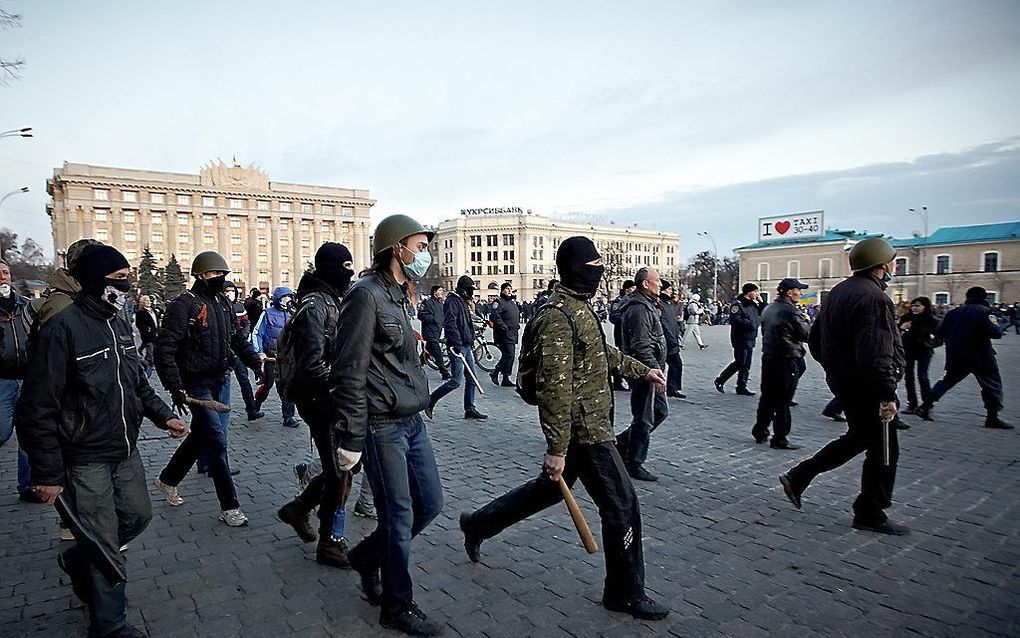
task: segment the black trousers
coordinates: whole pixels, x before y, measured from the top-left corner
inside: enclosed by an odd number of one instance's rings
[[[682,388],[683,372],[683,362],[679,350],[667,353],[666,364],[667,362],[667,393],[673,393],[680,392]]]
[[[770,425],[773,426],[772,443],[786,442],[791,428],[790,404],[795,393],[800,376],[804,373],[806,366],[802,357],[775,358],[762,357],[762,370],[761,391],[756,420],[752,433],[757,439],[768,435]]]
[[[298,412],[308,425],[322,466],[322,471],[294,501],[308,512],[318,505],[319,533],[320,538],[331,537],[337,509],[347,504],[340,502],[339,475],[331,432],[334,421],[325,408],[325,402],[313,400],[309,402],[303,401],[297,404]]]
[[[650,444],[650,434],[669,416],[668,403],[665,395],[658,393],[652,383],[643,379],[635,379],[630,381],[631,392],[630,397],[632,420],[631,425],[616,438],[623,444],[627,452],[626,465],[631,466],[640,465],[645,462]]]
[[[613,323],[613,336],[614,344],[617,349],[622,349],[622,336],[619,325]],[[612,378],[613,388],[618,388],[622,387],[623,381],[623,377],[617,374],[611,374]]]
[[[1003,393],[1001,377],[995,358],[978,364],[947,366],[944,377],[931,389],[930,403],[935,403],[949,390],[972,373],[981,390],[981,395],[986,411],[990,414],[996,414],[1002,410]]]
[[[929,368],[932,357],[932,353],[923,353],[915,356],[906,355],[905,383],[907,391],[908,407],[914,408],[918,405],[918,398],[915,383],[915,366],[917,381],[920,387],[920,397],[922,402],[929,399],[931,392],[931,386],[929,376]]]
[[[899,452],[896,427],[892,424],[883,424],[879,416],[879,399],[865,395],[855,388],[832,387],[836,398],[844,409],[848,429],[846,433],[826,445],[813,456],[799,463],[788,474],[795,491],[802,492],[817,475],[842,466],[863,452],[866,456],[862,469],[860,494],[853,504],[855,518],[870,523],[882,521],[886,518],[884,512],[891,504]],[[888,434],[888,452],[885,445],[886,440],[883,430]]]
[[[736,388],[739,390],[746,390],[752,361],[754,348],[753,344],[743,344],[733,344],[734,360],[718,375],[718,379],[722,385],[727,381],[735,374],[737,374],[737,379]]]
[[[499,373],[509,378],[512,373],[516,350],[516,343],[504,342],[500,342],[496,344],[501,353],[501,357],[494,369],[494,374]]]
[[[567,452],[563,478],[570,487],[579,479],[597,506],[601,522],[606,568],[603,600],[625,603],[634,601],[644,594],[644,567],[640,510],[637,495],[615,445],[611,441],[587,446],[572,441]],[[542,475],[499,497],[472,514],[469,519],[469,529],[483,538],[491,538],[511,526],[561,501],[560,487],[546,476]]]
[[[438,338],[434,339],[427,339],[425,342],[425,348],[428,353],[433,359],[435,361],[442,376],[448,376],[449,372],[443,346]]]

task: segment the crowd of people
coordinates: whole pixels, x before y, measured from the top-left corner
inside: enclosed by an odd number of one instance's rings
[[[799,303],[807,285],[790,277],[779,282],[774,301],[766,305],[757,284],[749,281],[728,305],[685,296],[653,268],[639,268],[609,303],[597,296],[604,271],[603,259],[590,239],[575,236],[560,243],[555,260],[560,277],[533,301],[519,302],[512,284],[504,283],[495,299],[478,301],[472,277],[460,276],[454,292],[435,285],[419,299],[415,288],[430,267],[432,233],[411,217],[396,214],[379,222],[371,264],[355,264],[348,248],[332,241],[321,245],[296,290],[277,286],[268,297],[258,288],[242,299],[223,256],[207,250],[191,263],[192,287],[161,309],[143,294],[133,309],[129,263],[117,249],[86,238],[71,244],[45,298],[33,301],[14,292],[8,267],[0,261],[0,444],[18,433],[18,492],[24,501],[57,504],[64,526],[60,537],[77,540],[59,554],[58,563],[89,610],[90,637],[142,636],[126,622],[126,546],[146,528],[153,511],[137,441],[143,418],[182,441],[153,482],[168,507],[183,506],[182,484],[193,467],[212,478],[223,525],[248,525],[234,482],[228,442],[231,377],[237,379],[249,422],[264,418],[263,406],[274,386],[280,397],[283,426],[307,425],[318,454],[316,462],[295,467],[303,490],[277,512],[303,542],[315,542],[318,563],[355,571],[368,602],[380,608],[380,626],[423,637],[443,631],[415,602],[410,568],[412,540],[443,510],[444,496],[427,426],[439,401],[463,386],[463,418],[483,422],[476,391],[482,387],[472,348],[482,321],[488,322],[501,357],[487,380],[536,407],[546,446],[537,477],[459,518],[467,559],[478,563],[483,542],[562,499],[560,480],[570,487],[579,479],[598,507],[605,551],[604,607],[645,620],[662,620],[670,610],[646,594],[640,505],[633,481],[658,481],[647,464],[653,434],[670,414],[670,399],[684,400],[682,351],[688,344],[705,350],[701,325],[728,324],[734,357],[712,384],[720,394],[735,375],[735,394],[759,399],[751,437],[778,450],[793,450],[791,409],[808,352],[822,365],[833,398],[822,414],[847,423],[847,432],[778,478],[788,498],[798,509],[813,478],[865,453],[860,493],[853,505],[853,527],[886,534],[908,534],[907,528],[888,519],[899,453],[896,432],[907,427],[900,413],[931,421],[935,404],[960,380],[973,374],[981,388],[988,429],[1010,429],[1001,417],[1003,390],[992,344],[1011,325],[1020,333],[1017,305],[994,309],[980,287],[968,289],[965,304],[941,313],[923,296],[898,310],[884,290],[894,273],[895,249],[880,237],[860,241],[848,254],[853,275],[832,288],[823,306],[811,312]],[[344,534],[345,509],[356,476],[363,476],[354,513],[378,520],[374,531],[351,548]],[[946,376],[932,386],[928,373],[935,348],[946,346]],[[630,423],[619,431],[614,424],[616,396],[629,391]],[[752,390],[750,377],[759,337],[762,345],[759,394]],[[424,366],[431,358],[442,382],[431,390]],[[155,375],[170,401],[164,401],[149,380]],[[907,406],[900,410],[899,386],[905,379]],[[317,508],[318,527],[308,520]]]

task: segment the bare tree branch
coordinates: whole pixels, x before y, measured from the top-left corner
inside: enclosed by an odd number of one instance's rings
[[[21,26],[21,14],[12,13],[4,9],[0,8],[0,27],[5,28],[15,28]]]

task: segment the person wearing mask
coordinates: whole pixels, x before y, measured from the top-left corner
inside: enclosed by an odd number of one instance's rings
[[[792,423],[790,409],[799,379],[807,368],[804,361],[805,345],[809,338],[810,322],[799,304],[802,292],[808,286],[793,278],[785,278],[778,284],[777,297],[762,313],[761,320],[763,338],[761,394],[752,435],[757,443],[764,443],[768,438],[770,425],[774,427],[770,444],[773,449],[796,450],[801,447],[788,442],[788,437]]]
[[[246,333],[241,327],[230,303],[222,293],[230,269],[223,257],[214,251],[205,251],[195,256],[191,269],[195,282],[190,290],[183,293],[168,306],[155,351],[155,363],[158,376],[179,413],[188,413],[187,399],[213,400],[230,405],[229,373],[232,367],[231,357],[237,356],[261,378],[262,358],[253,348]],[[192,432],[178,447],[154,483],[171,507],[183,504],[177,488],[200,456],[206,459],[221,509],[220,520],[231,527],[247,525],[247,518],[240,508],[228,460],[227,437],[229,414],[221,415],[208,408],[195,406],[193,410]]]
[[[36,314],[27,298],[16,293],[13,287],[10,266],[0,259],[0,446],[5,445],[14,433],[14,415],[29,360],[28,353],[29,337]],[[41,503],[43,498],[32,488],[30,464],[24,450],[18,449],[17,455],[18,473],[17,491],[21,501],[32,503]]]
[[[560,282],[555,279],[550,279],[547,285],[547,289],[538,294],[534,303],[535,313],[539,310],[547,303],[550,296],[555,287]]]
[[[159,323],[149,295],[142,295],[139,300],[139,308],[135,313],[134,322],[141,340],[140,353],[147,377],[151,377],[153,370],[153,351],[158,334]]]
[[[469,366],[474,378],[478,377],[471,346],[475,335],[470,304],[475,291],[474,281],[466,274],[458,279],[455,295],[447,295],[444,305],[444,333],[451,361],[451,378],[433,391],[426,409],[427,416],[431,419],[435,407],[439,400],[464,384],[464,419],[485,420],[488,416],[478,411],[475,404],[476,388],[473,382],[465,377],[465,366]]]
[[[874,237],[857,242],[849,253],[849,264],[853,274],[831,289],[810,332],[811,353],[825,371],[826,381],[845,413],[848,431],[781,476],[780,481],[788,499],[800,510],[802,494],[818,474],[839,468],[864,451],[859,495],[853,505],[853,528],[900,536],[909,533],[908,528],[890,521],[884,511],[891,506],[899,453],[896,428],[891,424],[897,410],[896,393],[905,360],[893,303],[885,291],[895,269],[896,250],[884,238]]]
[[[684,314],[684,320],[686,325],[685,336],[692,335],[702,351],[709,346],[703,342],[701,334],[700,327],[705,311],[704,305],[700,303],[701,295],[696,293],[693,294]]]
[[[419,308],[419,318],[422,329],[422,336],[425,342],[425,347],[428,354],[435,362],[443,380],[449,380],[451,377],[441,343],[444,323],[443,307],[446,293],[441,285],[433,285],[430,292],[430,296],[423,301]]]
[[[604,608],[643,620],[663,620],[669,613],[668,608],[646,595],[641,516],[638,497],[613,439],[614,396],[609,381],[611,372],[655,385],[664,392],[666,379],[660,369],[651,369],[606,343],[606,337],[590,303],[605,270],[602,259],[591,239],[577,236],[563,240],[556,252],[557,271],[562,278],[547,302],[551,307],[539,312],[533,320],[533,346],[535,361],[535,382],[539,420],[547,443],[540,476],[501,496],[476,511],[461,513],[460,520],[466,554],[473,563],[481,561],[481,544],[511,526],[562,501],[561,480],[571,487],[579,479],[597,505],[601,521],[606,573],[602,598]]]
[[[659,299],[661,282],[657,270],[649,268],[640,268],[635,276],[636,291],[628,297],[622,311],[623,352],[651,369],[663,369],[666,361],[667,345],[660,316]],[[639,379],[631,382],[631,425],[616,438],[628,473],[633,479],[645,481],[657,481],[658,477],[644,468],[650,443],[650,434],[669,416],[668,404],[663,393],[657,391],[657,384]]]
[[[243,398],[248,421],[254,421],[264,417],[264,414],[256,403],[253,390],[247,368],[239,357],[234,356],[232,360],[232,368]],[[244,303],[241,301],[238,289],[232,281],[227,280],[224,285],[224,293],[231,305],[239,324],[246,334],[250,334],[251,326]]]
[[[764,307],[757,284],[749,282],[743,285],[741,294],[729,305],[730,338],[734,353],[734,359],[719,375],[714,381],[715,388],[721,393],[725,391],[724,387],[727,380],[737,373],[736,395],[754,396],[754,392],[749,390],[747,385],[753,358],[753,353],[761,323],[761,313]]]
[[[349,563],[359,576],[368,602],[381,606],[380,626],[416,636],[432,636],[442,632],[442,625],[430,619],[415,603],[409,566],[411,541],[442,511],[442,486],[427,428],[420,414],[429,404],[428,384],[417,351],[417,343],[406,310],[414,296],[413,283],[422,279],[432,262],[428,247],[434,235],[407,215],[390,215],[376,227],[374,259],[366,275],[353,285],[341,304],[337,329],[337,346],[329,373],[330,401],[338,410],[333,433],[338,471],[350,471],[363,460],[378,512],[377,529],[348,552]]]
[[[270,306],[264,310],[251,332],[251,341],[255,351],[274,361],[265,362],[262,382],[255,393],[256,411],[260,410],[275,382],[276,372],[277,345],[280,334],[293,315],[294,291],[288,287],[281,286],[274,289]],[[295,404],[281,397],[281,407],[284,427],[295,428],[299,427],[299,421],[295,416]]]
[[[1010,429],[1014,427],[998,417],[1003,405],[1003,389],[995,352],[990,339],[1001,339],[1003,330],[992,313],[984,287],[974,286],[966,291],[964,305],[949,311],[933,334],[945,340],[946,348],[945,375],[932,389],[929,397],[918,407],[916,414],[925,420],[933,420],[931,414],[932,406],[949,390],[972,373],[981,390],[981,396],[986,412],[985,427],[993,429]]]
[[[189,431],[149,385],[136,350],[131,326],[119,312],[128,299],[130,266],[124,256],[111,246],[93,245],[84,248],[72,271],[82,287],[71,305],[52,317],[39,329],[17,413],[18,437],[29,458],[36,492],[50,505],[65,490],[72,510],[108,555],[123,570],[128,562],[121,548],[138,536],[151,520],[151,503],[146,487],[145,471],[137,446],[143,416],[178,439]],[[126,583],[110,584],[85,549],[77,542],[58,555],[57,563],[69,576],[74,594],[86,604],[89,614],[89,636],[108,638],[135,638],[145,635],[126,623]]]
[[[500,351],[501,357],[490,376],[493,384],[505,387],[515,387],[516,383],[510,380],[513,368],[521,321],[521,313],[516,301],[516,293],[508,281],[500,286],[500,294],[498,299],[491,302],[489,317],[493,327],[493,339]],[[502,383],[498,380],[502,374]]]
[[[686,395],[682,392],[683,364],[680,348],[680,337],[681,307],[675,299],[671,282],[663,280],[661,283],[660,302],[662,330],[666,340],[667,389],[666,396],[672,398],[685,399]]]
[[[249,291],[249,296],[244,303],[244,307],[249,321],[249,326],[255,326],[265,308],[264,295],[263,291],[258,288],[254,287]]]
[[[628,279],[623,282],[618,296],[610,302],[608,310],[608,317],[609,321],[613,326],[613,336],[614,344],[617,349],[622,349],[622,334],[621,330],[622,322],[622,311],[629,295],[633,293],[636,288],[634,281]],[[614,391],[627,391],[628,389],[624,384],[623,378],[616,374],[613,378],[613,387]]]
[[[907,407],[902,413],[913,414],[919,405],[917,390],[915,383],[915,367],[917,381],[920,387],[920,397],[922,402],[930,398],[931,388],[929,377],[929,368],[934,349],[939,343],[934,334],[939,322],[933,317],[931,299],[921,296],[910,301],[909,312],[900,317],[899,324],[905,357],[905,382],[907,390]]]

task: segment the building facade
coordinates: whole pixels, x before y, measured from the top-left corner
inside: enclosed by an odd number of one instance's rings
[[[680,268],[678,264],[679,234],[608,225],[589,225],[564,222],[518,209],[508,213],[466,214],[439,223],[434,243],[434,257],[439,269],[437,276],[440,284],[452,290],[461,275],[470,275],[474,280],[481,296],[497,295],[500,284],[508,281],[515,287],[521,300],[529,300],[546,288],[550,279],[557,279],[555,255],[560,242],[572,236],[581,235],[591,238],[603,256],[607,270],[602,294],[615,294],[623,280],[632,278],[637,269],[643,266],[653,267],[659,270],[663,278],[675,281]]]
[[[928,296],[935,304],[957,304],[963,302],[966,288],[980,285],[988,290],[990,300],[1011,303],[1020,300],[1020,222],[1009,222],[940,228],[928,236],[905,239],[888,238],[897,250],[896,273],[886,292],[896,301],[907,301],[918,296]],[[823,236],[815,238],[761,242],[735,249],[739,257],[741,281],[755,281],[771,296],[782,278],[796,277],[810,286],[804,297],[806,303],[822,302],[832,286],[851,274],[847,254],[854,244],[863,239],[883,235],[849,230],[826,230]]]
[[[207,250],[217,250],[231,265],[231,277],[240,287],[268,289],[278,285],[295,287],[318,247],[325,241],[337,241],[350,247],[357,269],[369,265],[369,212],[374,203],[367,190],[271,182],[261,169],[210,162],[198,175],[105,167],[65,162],[46,183],[52,200],[46,208],[51,220],[55,254],[61,254],[72,241],[88,236],[117,247],[136,267],[146,244],[162,267],[173,253],[186,273],[195,254]]]

